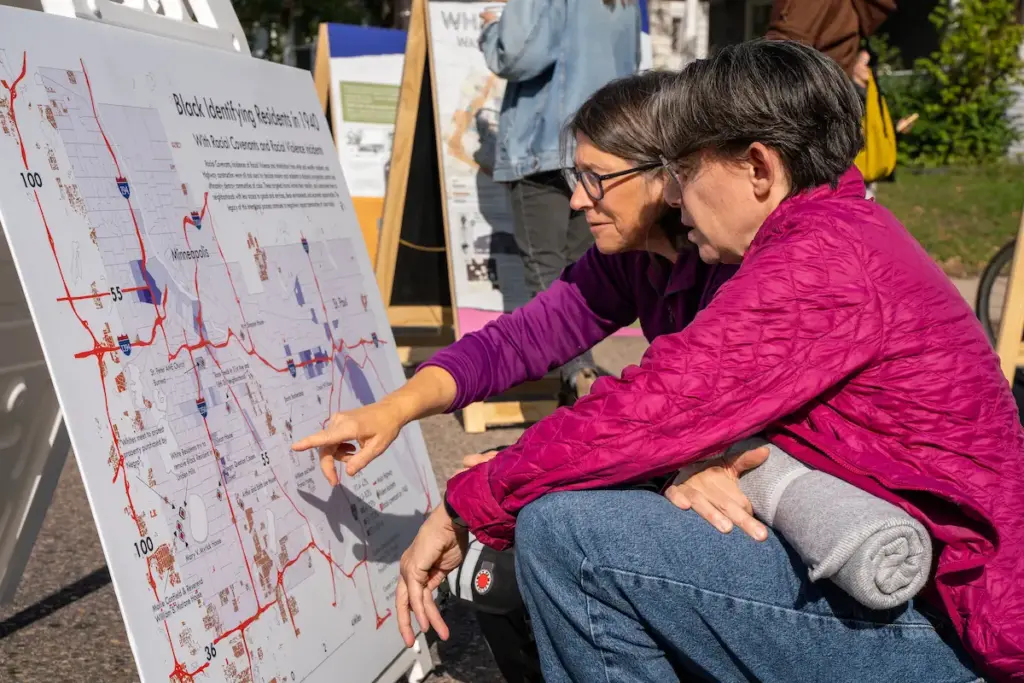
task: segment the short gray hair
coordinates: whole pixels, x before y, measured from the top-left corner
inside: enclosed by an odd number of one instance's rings
[[[651,102],[650,118],[657,122],[658,144],[667,160],[695,167],[706,153],[724,159],[741,157],[750,144],[759,142],[781,155],[794,193],[823,184],[837,185],[839,177],[849,168],[864,145],[862,125],[863,104],[851,80],[836,62],[813,49],[795,42],[759,39],[722,48],[711,57],[690,63]]]

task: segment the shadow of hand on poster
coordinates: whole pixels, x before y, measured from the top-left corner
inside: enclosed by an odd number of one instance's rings
[[[405,550],[411,543],[426,517],[421,513],[402,515],[383,512],[373,507],[342,485],[332,487],[327,501],[299,488],[298,494],[306,503],[324,514],[334,539],[343,546],[351,545],[351,551],[356,558],[366,557],[369,561],[386,564],[398,561]]]

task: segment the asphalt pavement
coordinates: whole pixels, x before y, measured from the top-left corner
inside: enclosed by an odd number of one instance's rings
[[[74,458],[70,457],[13,604],[0,606],[0,683],[127,683],[139,680],[90,509]],[[453,636],[446,642],[435,641],[431,647],[435,668],[427,683],[502,683],[485,644],[476,631],[473,614],[454,605],[446,612]],[[454,416],[436,416],[421,423],[439,487],[459,469],[462,456],[514,441],[522,433],[522,429],[499,429],[476,435],[466,434]],[[626,364],[638,362],[647,344],[642,338],[614,338],[603,343],[594,351],[598,364],[617,375]]]

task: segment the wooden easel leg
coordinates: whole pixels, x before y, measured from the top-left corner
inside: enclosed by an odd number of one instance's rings
[[[1024,209],[1022,213],[1004,302],[996,348],[1003,373],[1007,380],[1012,383],[1022,355],[1022,336],[1024,336]]]
[[[475,403],[465,407],[462,411],[464,432],[473,434],[484,433],[487,428],[485,404],[481,403]]]
[[[521,400],[486,402],[472,404],[463,409],[463,422],[464,430],[468,433],[482,433],[492,427],[509,427],[529,425],[538,421],[549,415],[557,409],[557,401],[544,399],[538,400]]]

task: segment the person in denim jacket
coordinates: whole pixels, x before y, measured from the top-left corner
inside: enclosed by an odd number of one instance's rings
[[[507,81],[500,117],[493,180],[509,186],[516,241],[524,262],[526,283],[532,296],[549,287],[566,266],[576,261],[595,242],[583,214],[569,208],[570,191],[562,171],[572,166],[573,148],[565,149],[560,136],[564,124],[593,93],[611,80],[637,72],[640,59],[641,12],[636,0],[508,0],[499,16],[488,10],[481,15],[484,25],[479,42],[489,70]],[[586,394],[599,374],[589,350],[560,368],[566,403]]]

